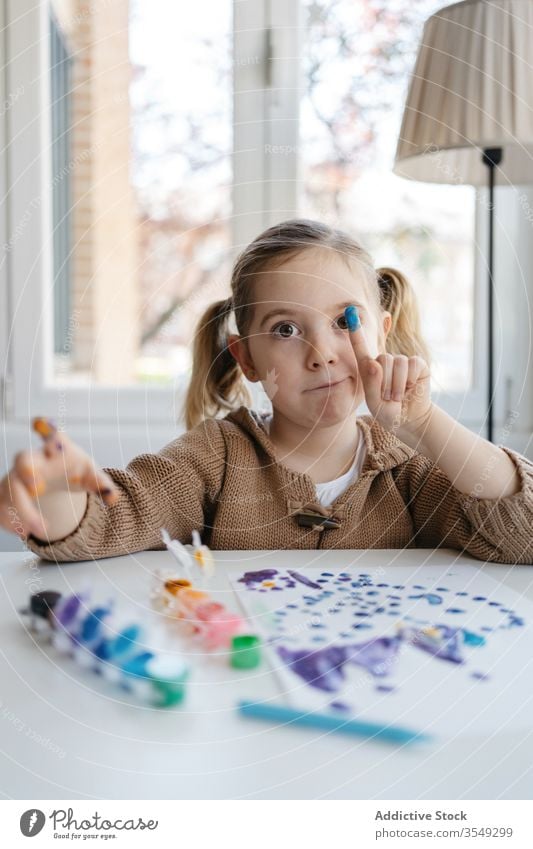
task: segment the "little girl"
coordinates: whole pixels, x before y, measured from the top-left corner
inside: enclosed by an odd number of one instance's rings
[[[212,304],[202,316],[195,340],[192,377],[186,401],[187,432],[156,453],[136,456],[125,469],[98,469],[81,449],[41,419],[35,425],[46,439],[42,453],[21,452],[0,486],[0,523],[13,530],[13,514],[28,535],[27,546],[44,558],[62,561],[108,557],[146,549],[163,549],[160,528],[187,544],[195,528],[212,549],[288,549],[453,547],[485,561],[533,564],[533,464],[511,449],[495,446],[469,431],[431,402],[429,357],[421,336],[414,295],[404,276],[392,269],[374,269],[369,255],[349,235],[310,220],[291,220],[267,229],[242,252],[233,269],[230,298]],[[243,375],[251,382],[261,382],[272,404],[272,415],[253,411]],[[365,401],[371,415],[357,416],[356,411]],[[230,331],[229,319],[234,315],[237,333]]]

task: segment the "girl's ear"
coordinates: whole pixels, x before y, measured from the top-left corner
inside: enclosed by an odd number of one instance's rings
[[[245,341],[240,336],[233,334],[228,334],[227,339],[227,346],[230,352],[239,365],[246,378],[254,383],[258,379],[255,372],[253,362],[249,354],[248,348]]]
[[[382,315],[382,322],[384,337],[386,338],[390,331],[392,324],[392,317],[390,312],[384,311]]]

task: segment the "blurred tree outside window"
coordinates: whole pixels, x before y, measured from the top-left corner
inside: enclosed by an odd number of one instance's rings
[[[304,0],[306,29],[303,52],[304,95],[302,99],[300,123],[300,145],[302,165],[301,212],[307,216],[321,219],[350,231],[369,251],[377,266],[392,265],[407,274],[417,294],[424,333],[432,353],[432,378],[435,389],[462,393],[471,387],[473,358],[475,190],[471,186],[426,184],[405,180],[391,173],[410,74],[414,64],[425,20],[445,4],[440,0],[323,0]]]
[[[207,303],[228,293],[232,165],[232,0],[200,0],[186,6],[158,0],[115,0],[111,3],[57,0],[53,7],[71,58],[71,87],[52,108],[70,113],[68,166],[58,175],[54,167],[53,191],[56,196],[70,179],[70,225],[69,290],[58,285],[64,278],[65,261],[54,266],[54,294],[56,303],[69,297],[69,319],[55,329],[56,375],[64,384],[127,385],[149,382],[167,385],[190,369],[190,345],[198,315]],[[55,145],[67,135],[56,120]],[[51,78],[58,75],[55,61]]]

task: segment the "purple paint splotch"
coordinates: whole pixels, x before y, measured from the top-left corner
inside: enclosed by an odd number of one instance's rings
[[[395,687],[391,685],[383,684],[377,684],[375,690],[381,692],[393,692],[395,689]]]
[[[321,589],[320,584],[315,582],[311,580],[306,576],[299,573],[291,570],[287,570],[289,575],[295,580],[311,588]]]
[[[262,582],[266,580],[270,580],[278,574],[278,570],[274,569],[265,569],[256,571],[246,572],[238,581],[250,586]]]
[[[422,630],[406,629],[403,632],[403,637],[409,641],[413,646],[429,653],[436,657],[455,663],[460,664],[464,663],[464,659],[461,654],[460,647],[463,641],[463,630],[444,625],[440,625],[435,627],[439,634],[436,637],[426,633]]]
[[[361,644],[342,646],[332,646],[314,651],[304,649],[292,650],[282,646],[277,649],[279,656],[291,668],[293,672],[305,680],[309,685],[328,692],[337,692],[342,686],[345,680],[344,666],[348,664],[361,666],[373,675],[379,677],[387,675],[399,649],[401,638],[397,637],[380,637]]]
[[[343,711],[347,711],[351,710],[350,706],[345,703],[339,701],[335,701],[330,703],[330,707],[334,710]]]

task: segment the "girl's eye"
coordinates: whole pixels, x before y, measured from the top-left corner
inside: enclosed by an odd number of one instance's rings
[[[349,329],[348,328],[346,320],[344,313],[343,312],[336,320],[337,322],[341,322],[341,329],[345,330]]]
[[[282,338],[291,338],[294,334],[286,332],[286,329],[289,328],[290,329],[296,327],[290,322],[283,322],[276,325],[272,329],[272,333],[281,337]],[[283,330],[284,332],[280,332]]]
[[[292,322],[281,322],[272,328],[272,333],[282,338],[292,338],[295,334],[290,331],[296,327]],[[337,322],[341,330],[347,330],[348,328],[344,312],[334,320]]]

